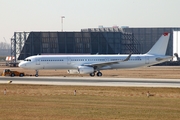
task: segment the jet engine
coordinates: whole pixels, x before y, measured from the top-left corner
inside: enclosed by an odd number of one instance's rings
[[[79,73],[78,69],[73,69],[71,70],[67,70],[67,73],[72,74],[79,74]]]
[[[71,69],[67,71],[69,74],[86,74],[93,73],[94,72],[94,68],[92,67],[84,66],[80,66],[76,69]]]
[[[93,67],[83,66],[79,66],[78,69],[79,73],[82,74],[86,74],[93,73],[94,72],[94,68]]]

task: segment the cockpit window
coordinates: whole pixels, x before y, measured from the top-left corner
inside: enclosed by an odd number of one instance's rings
[[[31,59],[26,59],[23,61],[31,61]]]

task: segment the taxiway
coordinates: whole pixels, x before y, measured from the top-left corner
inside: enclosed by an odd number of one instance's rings
[[[8,83],[8,81],[12,81],[11,85],[12,84],[29,84],[54,85],[74,85],[91,86],[116,86],[141,87],[169,87],[180,88],[180,80],[178,79],[154,79],[136,78],[117,78],[93,77],[0,77],[0,83],[3,84]]]

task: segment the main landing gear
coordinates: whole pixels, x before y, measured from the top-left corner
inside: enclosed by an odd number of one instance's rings
[[[96,75],[99,77],[103,75],[102,74],[99,70]],[[89,74],[91,75],[89,76],[94,77],[96,72],[94,72]]]

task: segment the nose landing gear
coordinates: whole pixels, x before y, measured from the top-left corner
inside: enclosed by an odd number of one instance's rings
[[[35,78],[36,77],[38,77],[38,70],[36,70]]]

